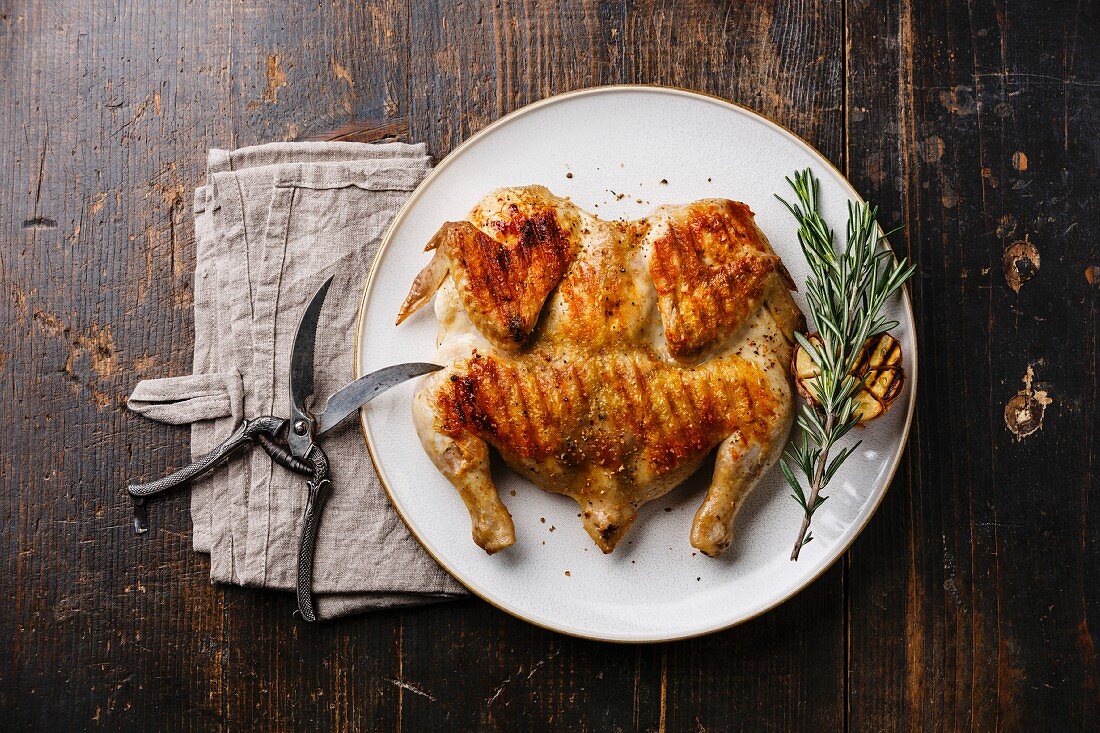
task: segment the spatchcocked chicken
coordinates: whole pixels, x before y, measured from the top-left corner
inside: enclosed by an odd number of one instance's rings
[[[691,545],[715,557],[730,545],[733,520],[749,490],[782,450],[793,416],[790,368],[793,333],[805,323],[790,294],[793,283],[745,204],[717,198],[658,208],[648,217],[631,222],[603,221],[540,186],[501,189],[485,197],[463,221],[446,223],[426,246],[434,257],[417,277],[398,317],[398,324],[436,295],[435,312],[441,327],[436,358],[445,368],[426,377],[417,390],[413,407],[415,425],[428,456],[458,490],[471,515],[474,542],[491,554],[515,543],[514,524],[490,477],[488,445],[495,446],[509,466],[543,489],[570,496],[579,503],[584,527],[602,551],[611,552],[634,522],[639,508],[680,484],[719,445],[712,482],[691,526]]]

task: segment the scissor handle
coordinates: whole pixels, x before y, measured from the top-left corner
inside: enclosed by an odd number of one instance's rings
[[[134,502],[134,528],[136,533],[145,533],[148,529],[147,511],[144,505],[146,498],[172,489],[202,475],[211,470],[240,447],[257,439],[259,435],[272,436],[278,434],[285,426],[288,420],[271,416],[265,416],[243,421],[229,437],[213,450],[187,466],[167,476],[148,483],[128,485],[126,490]]]
[[[319,446],[314,444],[305,458],[313,464],[313,477],[307,484],[308,492],[299,547],[296,590],[298,607],[294,617],[307,622],[317,621],[316,607],[312,591],[313,579],[313,570],[316,546],[323,509],[331,493],[332,486],[329,476],[329,468],[327,456]]]

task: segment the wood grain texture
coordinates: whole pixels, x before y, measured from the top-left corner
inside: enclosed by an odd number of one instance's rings
[[[793,0],[433,3],[418,0],[338,0],[321,4],[11,0],[0,4],[0,376],[6,430],[0,433],[0,595],[10,600],[0,619],[0,728],[15,730],[499,730],[503,731],[1088,730],[1100,725],[1095,637],[1100,575],[1090,507],[1096,497],[1099,250],[1095,242],[1100,119],[1100,17],[1090,3],[966,3],[856,0],[816,5]],[[893,241],[921,265],[912,286],[921,342],[921,391],[907,458],[881,510],[845,560],[788,604],[739,628],[697,640],[641,647],[598,644],[541,631],[473,599],[306,628],[291,620],[291,596],[209,586],[207,560],[191,552],[185,498],[165,499],[150,536],[132,536],[124,483],[185,462],[187,433],[125,413],[124,396],[140,377],[187,373],[192,356],[190,191],[201,181],[204,150],[281,139],[424,140],[437,158],[500,115],[545,96],[596,84],[633,82],[674,84],[726,96],[786,124],[846,169],[858,189],[883,205],[883,221],[909,224]],[[1026,405],[1047,394],[1042,427],[1020,438],[1005,423],[1005,406],[1022,391]],[[1036,248],[1038,264],[1018,259],[1018,242]]]
[[[1100,18],[1086,3],[951,4],[858,2],[847,6],[848,61],[846,107],[849,172],[857,188],[883,205],[884,221],[908,224],[893,243],[921,264],[912,286],[921,348],[919,414],[904,465],[878,516],[849,553],[850,703],[852,730],[1092,730],[1098,726],[1096,660],[1089,620],[1096,610],[1096,551],[1091,524],[1097,444],[1097,289],[1084,275],[1100,251],[1089,233],[1099,222],[1092,185],[1097,176],[1096,109],[1100,64],[1094,42]],[[1020,437],[1007,426],[1005,409],[1033,371],[1031,390],[1049,395],[1041,429]],[[1017,292],[1011,285],[1018,263],[1004,255],[1020,242],[1037,250],[1038,271],[1027,270]]]

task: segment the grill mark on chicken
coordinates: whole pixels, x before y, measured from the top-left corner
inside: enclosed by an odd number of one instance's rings
[[[669,219],[666,233],[654,239],[649,271],[657,292],[670,353],[678,359],[693,359],[730,335],[761,302],[772,275],[780,265],[778,257],[762,249],[761,236],[751,220],[752,213],[747,206],[734,202],[715,202],[709,207],[698,207],[681,219]]]
[[[678,368],[641,349],[603,359],[565,365],[525,355],[504,360],[490,354],[455,365],[451,378],[442,382],[435,395],[441,432],[454,438],[469,432],[525,460],[538,461],[574,452],[573,465],[595,465],[615,472],[644,453],[660,475],[705,453],[734,429],[760,441],[766,437],[766,428],[755,415],[771,416],[779,402],[758,367],[740,357],[728,356],[689,370]],[[558,411],[534,414],[529,406],[546,399],[544,394],[566,388],[571,381],[584,396],[572,397]],[[644,435],[644,446],[626,436]],[[653,406],[652,411],[637,408],[647,402]]]
[[[530,392],[533,398],[530,402],[529,408],[533,414],[532,419],[534,423],[539,425],[546,424],[551,420],[556,411],[551,409],[547,401],[550,396],[549,390],[537,389],[536,374],[528,371],[527,376],[529,382]]]
[[[495,406],[485,409],[486,396],[490,401],[493,396],[484,394],[480,391],[475,381],[471,376],[452,373],[449,379],[451,387],[445,395],[441,395],[441,404],[446,422],[443,430],[449,434],[456,435],[467,429],[481,435],[494,436],[498,434],[496,423],[490,416],[496,412]]]
[[[525,217],[516,209],[510,219],[491,221],[489,226],[503,241],[492,238],[469,222],[449,222],[445,224],[440,237],[445,256],[449,258],[464,307],[478,321],[479,329],[496,345],[506,348],[515,348],[524,344],[531,336],[546,298],[559,283],[573,257],[574,243],[561,226],[554,210],[544,210]]]
[[[619,373],[619,378],[611,382],[615,387],[617,395],[622,401],[622,413],[630,430],[624,431],[624,435],[640,435],[647,427],[646,423],[647,415],[633,378],[634,374],[632,359],[629,363],[624,363]]]
[[[548,455],[545,451],[545,446],[542,440],[543,433],[539,428],[539,423],[532,418],[529,408],[529,403],[535,400],[529,399],[532,389],[528,379],[532,374],[526,370],[507,369],[506,373],[514,391],[514,400],[512,412],[512,418],[517,429],[524,430],[526,438],[533,447],[533,453],[544,457]]]

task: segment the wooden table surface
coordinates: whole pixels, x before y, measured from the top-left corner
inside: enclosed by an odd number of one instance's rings
[[[716,2],[360,2],[0,0],[0,475],[0,728],[7,730],[334,730],[669,731],[1096,730],[1100,725],[1100,692],[1093,626],[1100,622],[1100,563],[1092,505],[1097,503],[1100,198],[1100,11],[1094,3],[889,0]],[[123,400],[138,378],[187,373],[191,364],[194,244],[189,199],[202,176],[204,149],[304,137],[341,127],[356,140],[387,136],[426,141],[436,159],[497,117],[544,96],[593,85],[632,82],[666,83],[723,95],[777,120],[818,146],[882,210],[883,223],[908,225],[892,242],[920,264],[911,286],[921,347],[921,389],[907,455],[879,512],[843,560],[789,603],[740,627],[693,641],[641,647],[593,643],[541,630],[473,600],[307,627],[291,620],[291,596],[209,585],[207,558],[191,552],[185,496],[158,505],[155,530],[140,540],[131,534],[125,482],[185,463],[188,432],[128,415]]]

